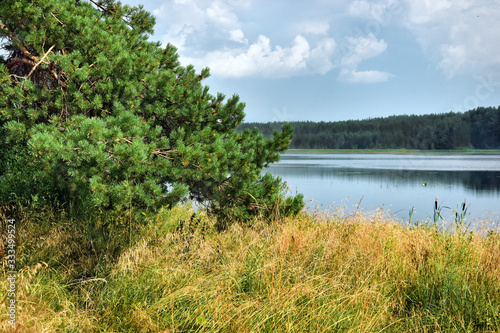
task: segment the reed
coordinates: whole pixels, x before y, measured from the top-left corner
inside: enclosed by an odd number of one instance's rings
[[[242,332],[377,331],[400,332],[472,331],[495,332],[500,330],[500,235],[491,229],[489,233],[445,231],[429,224],[405,225],[388,217],[383,211],[346,214],[341,211],[304,213],[294,218],[282,219],[269,223],[257,217],[252,225],[235,223],[223,232],[216,232],[216,221],[200,212],[195,214],[187,207],[177,207],[171,210],[162,210],[134,235],[133,241],[117,249],[103,248],[92,250],[93,239],[74,226],[76,222],[54,212],[42,212],[37,217],[29,216],[19,225],[19,252],[20,260],[17,332],[61,331],[104,332]],[[13,333],[6,320],[6,295],[1,293],[0,330]],[[1,278],[0,289],[7,290],[6,279]]]

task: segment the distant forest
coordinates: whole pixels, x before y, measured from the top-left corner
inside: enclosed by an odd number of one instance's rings
[[[500,149],[500,105],[498,108],[490,107],[482,107],[462,113],[451,112],[442,114],[416,115],[402,115],[383,118],[372,118],[364,120],[355,120],[332,122],[313,122],[309,121],[291,122],[295,135],[291,144],[291,149],[408,149],[431,150],[476,149]],[[267,137],[271,136],[273,130],[279,130],[281,123],[277,122],[270,123],[244,123],[240,125],[239,130],[257,127],[262,134]]]

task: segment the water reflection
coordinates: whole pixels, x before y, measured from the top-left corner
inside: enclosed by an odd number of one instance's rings
[[[397,170],[417,170],[440,171],[500,171],[500,155],[434,155],[376,154],[311,154],[289,153],[282,156],[280,165],[291,164],[295,165],[324,166],[333,167],[378,169]]]
[[[280,176],[287,181],[291,190],[304,193],[306,199],[313,201],[313,205],[317,204],[325,206],[349,202],[354,206],[361,200],[363,209],[371,210],[381,207],[389,208],[399,218],[407,218],[409,207],[414,206],[418,213],[417,219],[423,220],[433,215],[433,200],[437,196],[441,205],[449,207],[447,219],[452,219],[454,209],[466,199],[470,205],[468,220],[475,220],[487,218],[500,220],[498,213],[500,205],[500,155],[447,156],[443,155],[397,155],[383,154],[379,155],[363,154],[295,154],[285,154],[281,162],[270,167],[267,171]]]
[[[416,188],[425,187],[449,187],[458,186],[478,195],[486,194],[484,195],[500,194],[500,171],[443,171],[409,170],[373,169],[353,168],[336,168],[313,165],[300,165],[291,164],[287,165],[278,165],[274,166],[270,169],[272,173],[286,177],[309,179],[319,178],[323,180],[338,180],[356,182],[361,181],[403,185]]]

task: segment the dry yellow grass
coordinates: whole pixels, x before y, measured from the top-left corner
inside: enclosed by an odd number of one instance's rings
[[[46,330],[168,332],[196,331],[201,332],[235,332],[374,331],[500,331],[500,237],[493,231],[488,238],[479,233],[462,234],[442,231],[429,227],[410,228],[390,219],[381,212],[345,215],[336,211],[329,215],[309,214],[269,223],[256,219],[251,227],[236,223],[220,234],[213,227],[215,222],[202,214],[195,216],[186,208],[178,207],[172,210],[160,212],[150,224],[141,230],[133,245],[123,250],[116,260],[108,262],[108,269],[88,280],[68,280],[69,270],[57,265],[32,262],[19,273],[19,322],[21,331],[41,331]],[[65,244],[67,252],[74,238],[64,227],[51,234],[47,247],[54,249]],[[6,313],[4,298],[0,312]],[[0,327],[7,328],[4,315]],[[47,256],[46,248],[36,249],[43,253]],[[5,291],[4,278],[0,284]]]

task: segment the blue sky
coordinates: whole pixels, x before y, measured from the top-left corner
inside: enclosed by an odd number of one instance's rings
[[[236,93],[246,105],[246,121],[332,121],[381,117],[403,114],[422,114],[465,111],[480,106],[500,106],[500,0],[376,0],[372,1],[316,0],[301,1],[267,0],[124,0],[129,5],[141,4],[156,17],[157,22],[152,39],[176,45],[182,64],[193,64],[198,71],[209,66],[212,75],[205,83],[210,86],[212,94],[220,92],[230,96]]]

